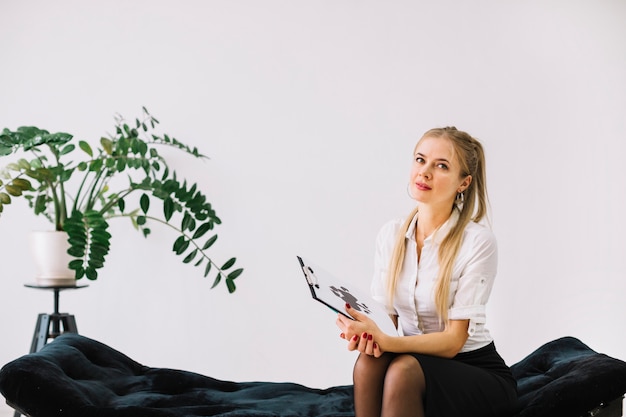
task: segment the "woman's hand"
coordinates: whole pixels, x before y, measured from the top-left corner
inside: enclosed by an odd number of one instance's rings
[[[354,320],[348,318],[341,314],[339,314],[336,322],[338,326],[342,331],[340,337],[348,341],[348,350],[352,351],[357,350],[362,353],[372,356],[378,357],[382,355],[382,351],[379,344],[376,340],[375,335],[380,336],[382,333],[376,324],[367,316],[355,310],[348,304],[346,304],[346,311]]]
[[[383,353],[379,344],[375,341],[372,334],[363,333],[360,337],[357,335],[353,336],[348,343],[348,350],[352,351],[357,350],[362,353],[379,358]]]

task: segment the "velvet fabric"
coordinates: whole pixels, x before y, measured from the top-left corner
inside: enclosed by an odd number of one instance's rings
[[[78,334],[66,333],[44,347],[40,352],[26,355],[7,364],[0,370],[0,390],[9,404],[21,412],[32,417],[70,416],[83,417],[171,417],[194,416],[243,417],[342,417],[354,415],[351,386],[337,386],[326,389],[315,389],[292,383],[258,382],[233,382],[220,380],[188,371],[147,367],[106,345]],[[595,352],[575,338],[566,337],[546,344],[512,367],[513,373],[517,380],[520,397],[520,417],[579,417],[600,404],[620,397],[626,390],[626,363]]]
[[[547,343],[510,368],[517,382],[519,401],[522,406],[518,417],[569,416],[586,416],[588,412],[596,408],[601,404],[606,404],[614,399],[622,397],[626,390],[626,363],[622,361],[594,351],[577,339],[570,336]]]

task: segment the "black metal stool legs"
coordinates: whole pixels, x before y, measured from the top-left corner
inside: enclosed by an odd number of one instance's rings
[[[78,333],[75,317],[72,315],[65,313],[59,313],[47,314],[43,313],[38,315],[38,317],[34,333],[30,350],[30,353],[38,352],[46,344],[48,340],[56,337],[65,332]],[[51,325],[53,329],[49,329]]]
[[[30,286],[36,288],[52,289],[54,292],[54,313],[50,314],[43,313],[39,314],[37,320],[30,349],[30,353],[35,353],[42,349],[47,343],[49,339],[53,339],[62,334],[67,332],[74,333],[78,333],[75,316],[67,313],[59,313],[59,294],[61,290],[71,288],[82,288],[80,287],[48,287]],[[15,410],[14,417],[18,417],[22,414]]]

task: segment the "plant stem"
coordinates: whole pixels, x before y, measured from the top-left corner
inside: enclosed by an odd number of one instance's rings
[[[218,267],[216,263],[211,260],[211,259],[189,235],[182,231],[178,228],[169,223],[158,218],[146,215],[143,215],[146,219],[158,222],[174,230],[188,239],[193,246],[197,249],[202,256],[218,270],[220,274],[224,272]],[[108,219],[119,217],[134,217],[130,215],[121,213],[123,214],[113,215],[106,218]]]
[[[94,192],[99,188],[100,188],[99,183],[101,179],[104,172],[103,170],[100,170],[95,177],[92,184],[89,189],[89,194],[86,203],[85,210],[91,210],[95,204]]]
[[[104,214],[105,213],[110,209],[117,204],[119,200],[125,197],[131,193],[137,190],[137,188],[130,188],[118,193],[118,198],[112,200],[101,208],[99,211]],[[123,214],[117,215],[113,215],[107,218],[109,218],[124,216],[129,216],[122,213]]]

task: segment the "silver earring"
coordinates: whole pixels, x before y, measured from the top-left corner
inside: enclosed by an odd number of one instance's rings
[[[461,210],[462,210],[464,203],[464,192],[458,192],[456,198],[455,203],[457,207]]]

